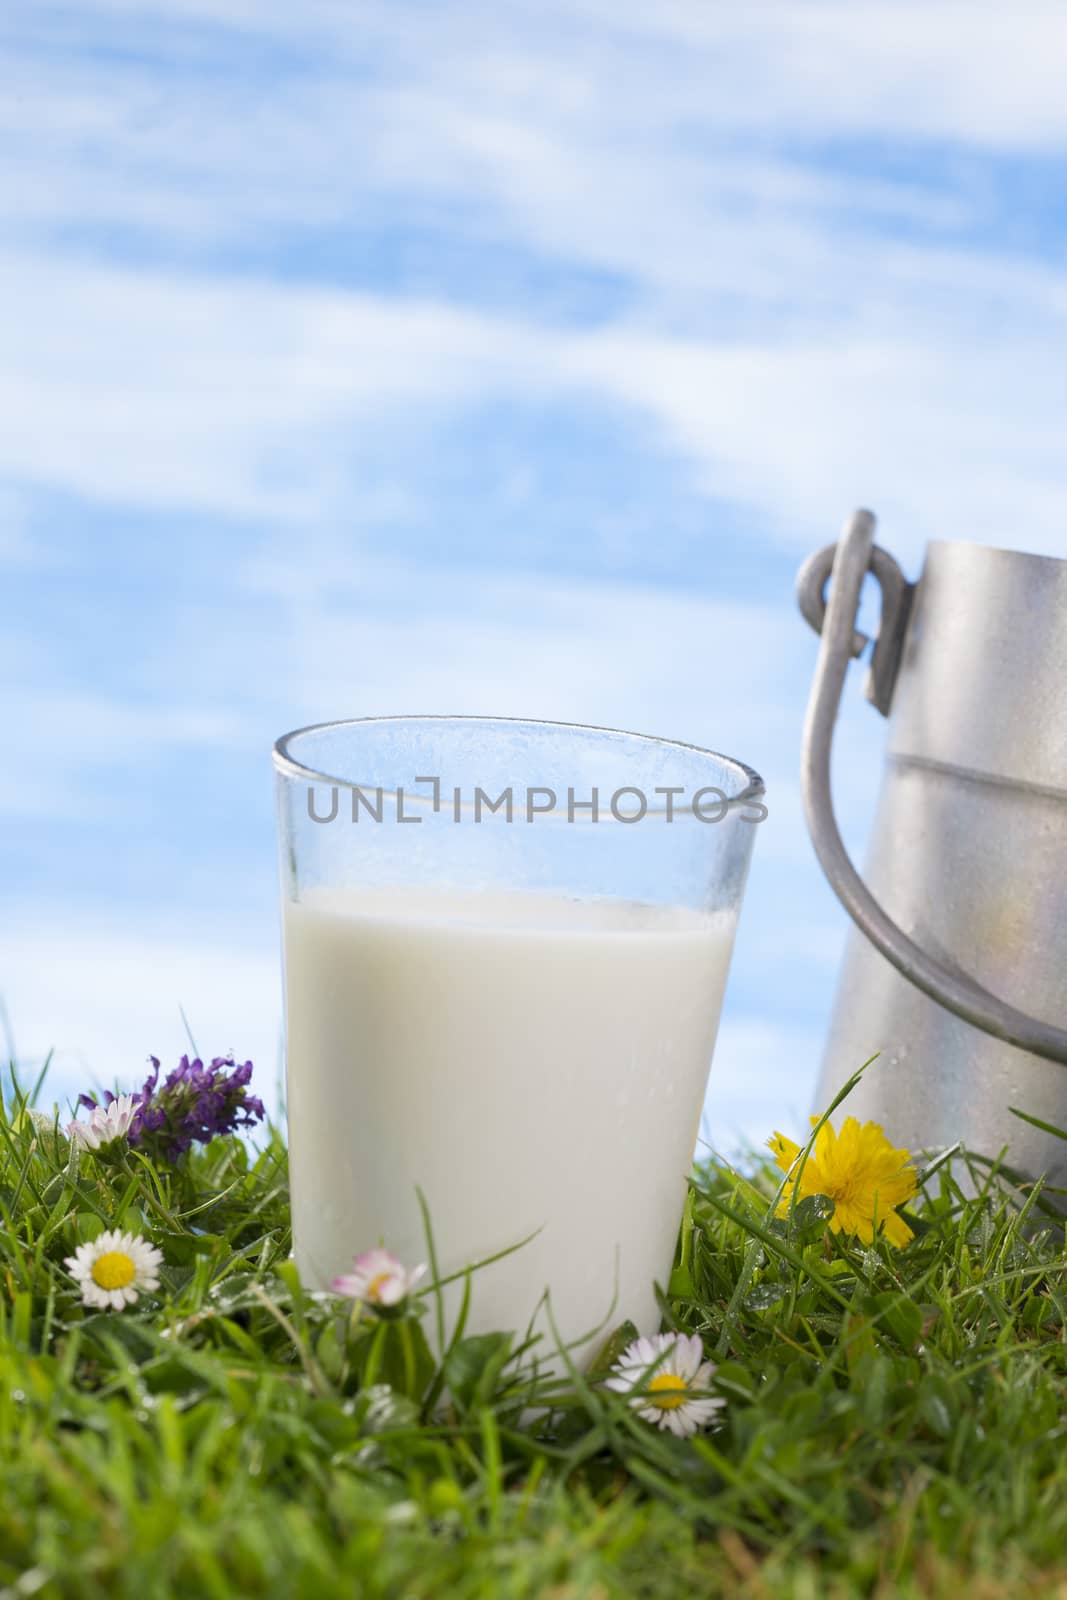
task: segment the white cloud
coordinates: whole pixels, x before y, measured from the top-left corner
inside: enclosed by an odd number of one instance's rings
[[[120,62],[58,51],[26,57],[22,94],[7,107],[9,137],[0,213],[22,228],[118,227],[181,246],[275,242],[307,224],[452,228],[468,241],[527,246],[564,265],[588,265],[624,275],[639,294],[658,293],[660,317],[715,315],[724,295],[735,318],[747,303],[776,324],[840,323],[841,312],[877,294],[900,255],[926,266],[928,248],[901,252],[885,224],[928,230],[934,268],[959,226],[982,218],[991,203],[985,185],[956,160],[945,180],[878,176],[783,139],[774,119],[799,104],[812,138],[835,136],[841,105],[855,103],[856,134],[878,135],[879,86],[891,104],[899,100],[895,62],[879,59],[879,27],[903,31],[889,10],[867,8],[862,22],[839,10],[832,30],[824,6],[794,7],[820,40],[809,61],[835,80],[837,94],[807,83],[779,8],[762,8],[769,24],[704,6],[713,23],[703,47],[678,34],[676,22],[634,8],[578,28],[552,27],[549,12],[455,6],[410,17],[402,6],[352,15],[314,7],[299,16],[302,45],[312,53],[297,73],[276,62],[269,78],[204,73],[198,60],[160,84],[152,52]],[[966,76],[972,48],[1003,85],[1007,75],[977,28],[950,33],[912,16],[905,36],[936,84],[928,103],[943,113],[953,65]],[[1056,62],[1061,23],[1029,33],[1024,105],[1033,107],[1034,77],[1047,73],[1061,130],[1067,132]],[[264,9],[257,16],[265,34],[295,18]],[[847,63],[860,50],[869,69],[862,79]],[[914,119],[897,133],[915,135]]]
[[[4,997],[25,1086],[51,1051],[54,1056],[43,1100],[61,1103],[91,1085],[134,1084],[143,1078],[149,1053],[172,1065],[190,1046],[180,1014],[183,1008],[198,1046],[207,1058],[234,1049],[240,1059],[254,1059],[257,1087],[272,1101],[280,1039],[280,967],[275,949],[235,949],[230,941],[216,941],[206,932],[160,934],[157,928],[112,923],[105,917],[73,920],[62,906],[45,907],[22,906],[7,927],[18,927],[18,938],[6,937],[0,957],[0,993]]]
[[[669,41],[693,56],[697,69],[717,66],[714,101],[730,121],[814,132],[881,133],[1037,149],[1055,148],[1067,140],[1067,104],[1061,91],[1067,53],[1067,18],[1055,0],[1030,0],[1007,10],[988,2],[903,0],[849,6],[833,0],[762,4],[752,8],[712,7],[695,0],[663,0],[650,7],[613,8],[603,0],[585,0],[585,13],[626,28],[649,41]]]
[[[956,535],[1055,554],[1064,549],[1067,485],[1062,470],[1063,393],[1057,355],[1063,310],[1048,300],[1045,343],[991,320],[980,340],[830,336],[817,342],[666,336],[620,322],[598,333],[550,329],[434,303],[231,279],[196,279],[59,263],[47,257],[9,256],[0,262],[0,294],[20,311],[5,330],[0,469],[95,498],[324,522],[361,515],[360,486],[346,465],[350,437],[367,449],[377,430],[496,397],[554,397],[558,403],[623,407],[658,430],[659,444],[690,459],[707,489],[761,510],[781,539],[801,548],[834,535],[826,520],[864,500],[883,513],[890,545],[914,562],[926,537]]]
[[[0,776],[0,816],[78,820],[82,822],[115,812],[115,793],[91,793],[90,781],[108,772],[117,780],[124,771],[145,772],[161,753],[175,747],[234,746],[245,734],[237,714],[205,703],[194,705],[146,703],[135,705],[102,694],[35,687],[25,661],[20,661],[20,683],[9,683],[3,696],[6,761]]]
[[[598,378],[604,392],[622,394],[649,413],[700,468],[702,482],[719,496],[757,506],[769,516],[782,539],[808,545],[821,527],[827,543],[837,534],[825,526],[830,510],[870,503],[880,514],[888,547],[914,565],[927,538],[959,537],[1054,555],[1067,550],[1067,481],[1062,470],[1063,395],[1055,348],[1002,336],[991,327],[978,343],[843,339],[762,346],[654,339],[615,330],[572,349],[576,369]]]
[[[348,465],[351,441],[404,418],[510,397],[618,409],[686,464],[706,491],[756,509],[781,540],[805,547],[855,500],[872,501],[913,561],[928,536],[954,534],[1055,553],[1064,547],[1062,345],[1067,285],[1058,265],[972,240],[968,227],[996,231],[998,201],[981,160],[991,148],[1043,151],[1067,140],[1067,22],[1057,7],[973,8],[810,3],[734,9],[695,3],[429,7],[245,4],[238,0],[102,0],[78,11],[24,19],[10,49],[21,91],[0,107],[9,135],[0,181],[0,217],[24,248],[1,265],[4,302],[20,310],[6,325],[0,465],[13,475],[102,499],[317,521],[360,518],[362,487]],[[218,270],[215,253],[278,246],[308,279],[301,246],[315,227],[334,229],[330,273],[344,277],[348,233],[428,232],[427,287],[388,295],[339,289]],[[833,139],[941,139],[942,175],[873,176],[862,160],[835,161]],[[509,314],[475,310],[496,249],[530,256],[532,269],[556,284]],[[564,325],[568,273],[607,273],[621,297],[591,331]],[[105,25],[131,30],[144,48],[120,58],[87,48]],[[129,238],[149,244],[155,266],[112,268],[84,252],[120,253]],[[243,75],[206,71],[206,62],[248,49],[255,34],[266,54]],[[463,247],[453,280],[435,278],[436,239]],[[300,70],[288,66],[284,49],[300,37]]]
[[[614,85],[619,106],[653,124],[668,117],[791,133],[853,132],[926,137],[1041,150],[1067,139],[1067,109],[1062,92],[1067,25],[1057,0],[1022,0],[1008,11],[986,0],[975,5],[961,0],[874,0],[852,7],[835,0],[762,0],[758,7],[709,6],[702,0],[643,0],[621,7],[609,0],[525,0],[502,9],[483,0],[455,0],[445,8],[382,1],[309,0],[297,10],[281,0],[91,0],[74,10],[25,15],[20,30],[24,38],[50,44],[94,37],[109,23],[140,44],[165,42],[172,59],[183,65],[234,39],[246,50],[248,36],[293,45],[347,67],[373,56],[385,77],[409,75],[418,68],[466,88],[541,104],[550,91],[559,105],[604,115],[603,92]]]
[[[332,458],[344,449],[343,431],[416,398],[423,402],[491,390],[495,371],[516,367],[515,332],[445,306],[392,303],[383,298],[284,288],[249,281],[188,279],[83,265],[76,271],[51,257],[0,259],[0,294],[21,313],[4,328],[5,371],[0,390],[5,426],[0,445],[0,467],[90,496],[151,505],[206,506],[219,511],[283,515],[320,510]]]

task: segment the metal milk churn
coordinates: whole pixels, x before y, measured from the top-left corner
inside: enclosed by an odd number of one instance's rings
[[[841,1111],[881,1122],[894,1143],[914,1149],[940,1149],[960,1141],[982,1156],[1004,1156],[1006,1169],[1067,1185],[1067,1143],[1013,1115],[1011,1107],[1062,1129],[1067,1127],[1067,561],[954,542],[932,542],[918,583],[908,583],[890,554],[874,544],[874,516],[858,510],[837,542],[808,559],[798,577],[799,607],[822,638],[803,741],[802,784],[809,831],[824,872],[854,922],[839,983],[816,1103],[821,1111],[860,1064],[880,1052]],[[861,878],[845,850],[834,815],[829,771],[834,724],[850,659],[870,642],[856,627],[860,588],[870,571],[881,589],[881,617],[867,683],[867,697],[890,722],[886,766],[869,859]]]

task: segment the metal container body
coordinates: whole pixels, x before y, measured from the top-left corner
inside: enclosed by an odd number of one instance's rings
[[[926,952],[961,970],[1010,1003],[1057,1026],[1067,1026],[1067,562],[952,542],[931,544],[910,617],[892,702],[888,757],[864,880],[886,911]],[[848,943],[816,1098],[821,1109],[853,1071],[877,1050],[881,1054],[847,1102],[850,1113],[884,1123],[896,1143],[929,1150],[961,1140],[974,1151],[995,1157],[1006,1144],[1010,1166],[1067,1185],[1067,1144],[1013,1117],[1011,1106],[1067,1130],[1067,1067],[1001,1042],[947,1011],[900,975],[856,928]]]

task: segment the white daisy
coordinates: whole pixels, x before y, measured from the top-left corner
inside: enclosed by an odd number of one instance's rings
[[[706,1393],[716,1368],[712,1362],[703,1360],[703,1349],[699,1336],[669,1333],[636,1340],[624,1351],[605,1387],[632,1396],[630,1403],[642,1418],[681,1437],[690,1436],[709,1423],[725,1403],[723,1398]]]
[[[82,1149],[96,1150],[109,1145],[118,1138],[126,1136],[134,1120],[139,1105],[132,1095],[124,1094],[112,1100],[106,1107],[97,1106],[93,1108],[87,1121],[72,1120],[67,1126],[66,1131],[70,1140]]]
[[[66,1258],[66,1265],[81,1287],[83,1303],[96,1308],[121,1310],[125,1305],[134,1303],[140,1293],[156,1290],[159,1283],[159,1268],[162,1262],[161,1252],[140,1236],[117,1230],[107,1230],[92,1241],[81,1245],[73,1256]]]
[[[388,1251],[379,1247],[370,1250],[354,1258],[353,1272],[333,1278],[330,1286],[334,1293],[358,1300],[372,1306],[393,1307],[408,1297],[427,1270],[425,1263],[408,1270]]]

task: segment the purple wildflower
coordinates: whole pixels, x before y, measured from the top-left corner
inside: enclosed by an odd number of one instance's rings
[[[246,1092],[253,1070],[251,1061],[236,1066],[232,1054],[214,1059],[206,1068],[200,1058],[182,1057],[178,1067],[159,1084],[160,1061],[150,1056],[153,1070],[141,1090],[133,1095],[137,1110],[127,1136],[130,1143],[157,1157],[174,1160],[196,1143],[207,1144],[212,1138],[254,1125],[266,1115],[262,1100]],[[83,1093],[78,1103],[92,1108],[97,1101]],[[117,1098],[106,1090],[105,1105]]]

